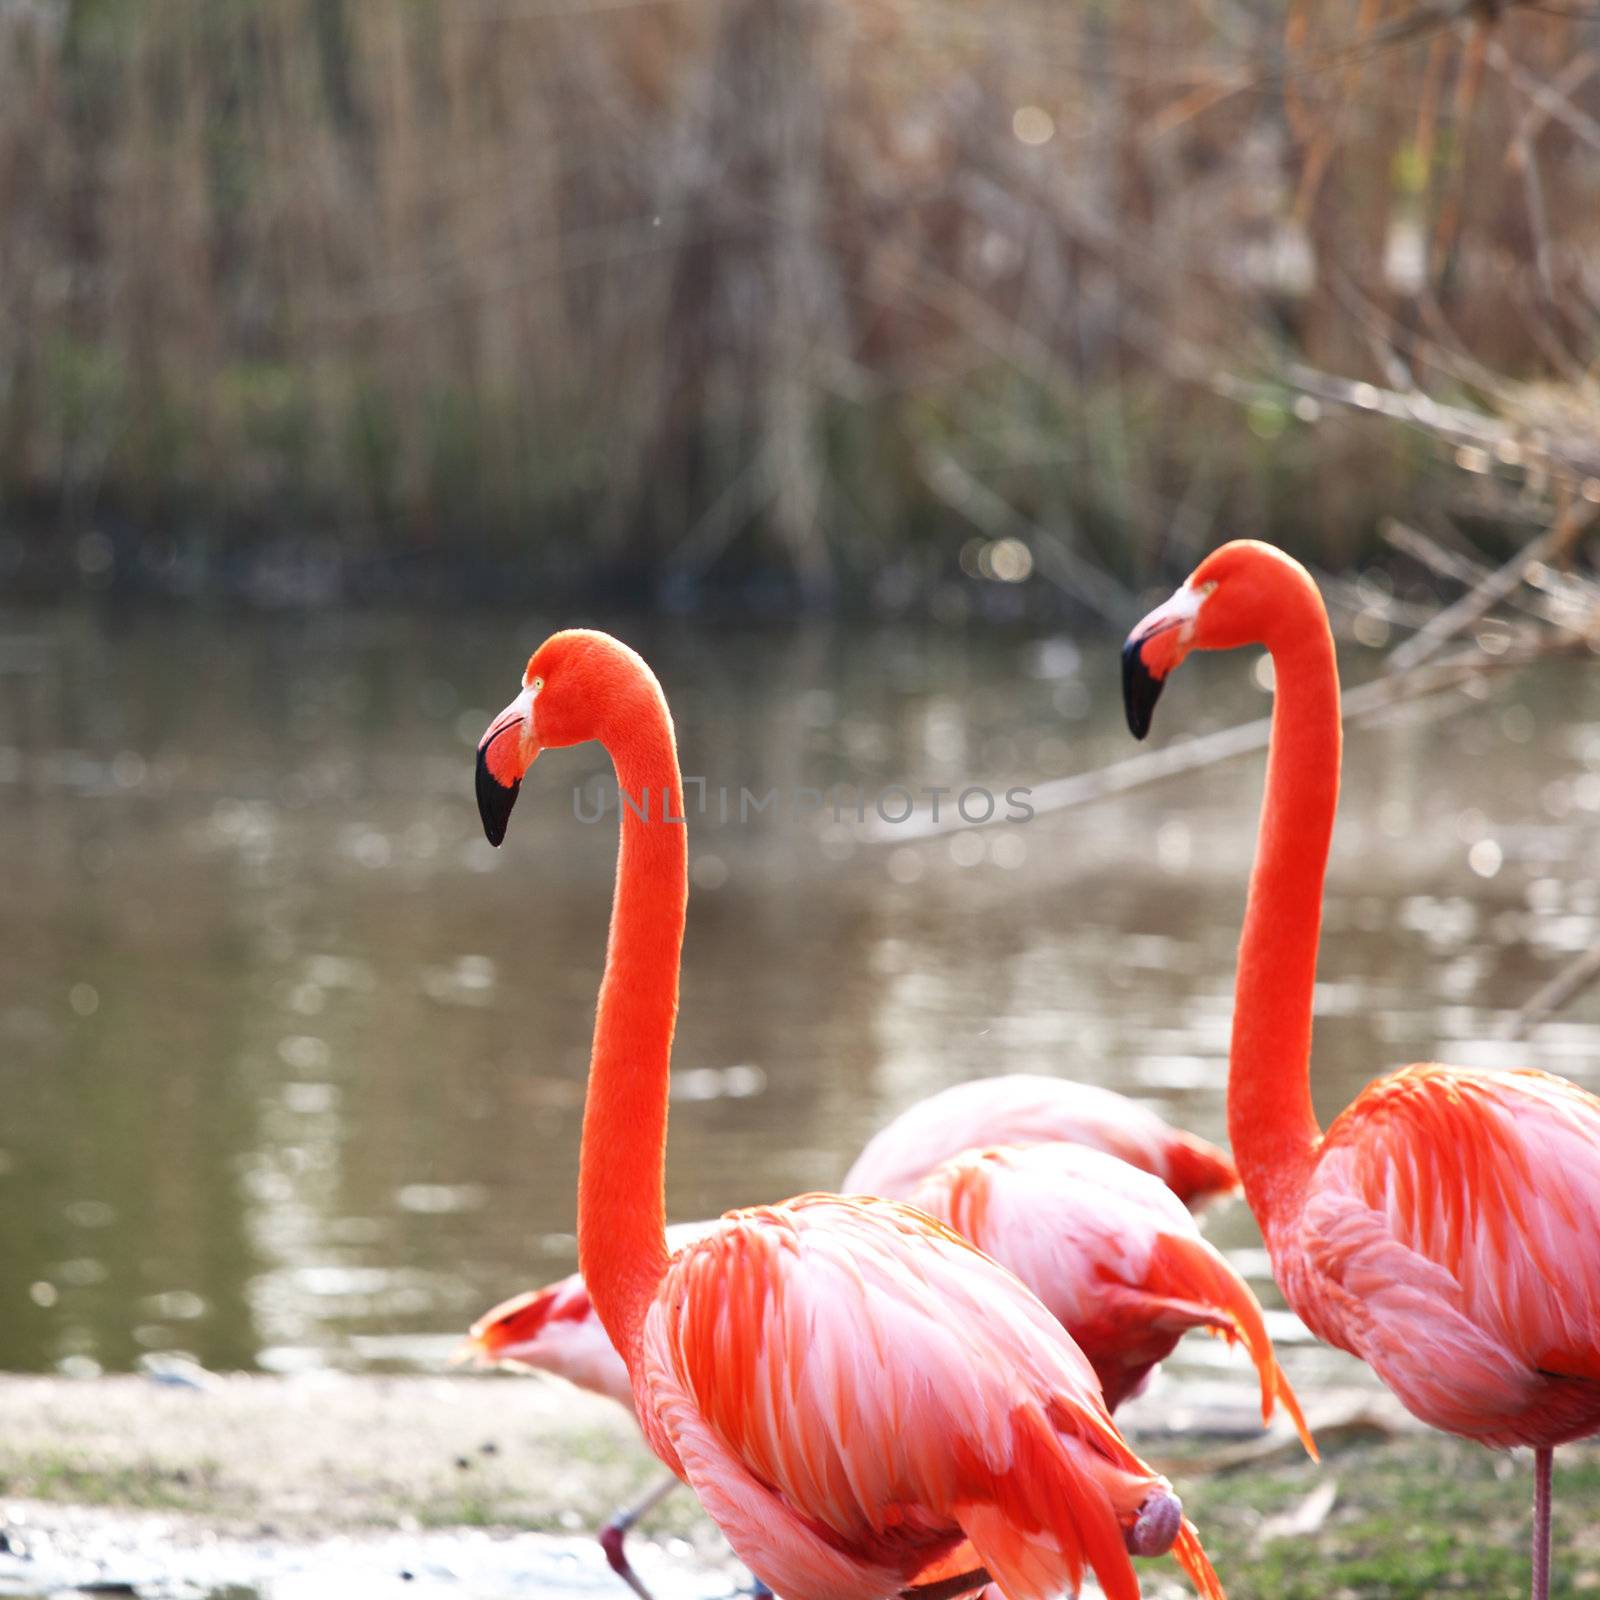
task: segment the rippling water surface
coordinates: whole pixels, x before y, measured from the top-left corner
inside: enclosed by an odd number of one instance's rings
[[[588,1036],[607,920],[616,818],[589,822],[604,764],[596,747],[547,754],[530,774],[501,852],[482,841],[472,796],[472,745],[553,618],[271,620],[70,611],[0,617],[0,1094],[0,1365],[21,1370],[113,1371],[173,1351],[222,1368],[431,1363],[491,1300],[574,1267],[573,1190]],[[871,1130],[911,1099],[974,1074],[1026,1070],[1077,1076],[1152,1099],[1172,1118],[1219,1137],[1233,963],[1263,762],[1251,757],[1089,807],[919,842],[874,843],[846,797],[837,818],[805,791],[1029,786],[1126,757],[1112,641],[927,630],[737,630],[617,623],[655,662],[677,715],[686,772],[705,779],[706,815],[690,817],[694,885],[674,1083],[668,1204],[682,1218],[834,1183]],[[1316,1098],[1327,1116],[1377,1071],[1417,1058],[1545,1066],[1600,1089],[1600,990],[1514,1046],[1495,1039],[1507,1015],[1600,932],[1600,672],[1555,662],[1352,732],[1327,910],[1317,1030]],[[1157,744],[1260,713],[1269,703],[1245,659],[1195,660],[1158,710]],[[1249,1214],[1234,1206],[1212,1229],[1259,1280],[1264,1266]],[[739,790],[779,801],[739,822]],[[1351,679],[1377,671],[1376,657],[1352,656]]]

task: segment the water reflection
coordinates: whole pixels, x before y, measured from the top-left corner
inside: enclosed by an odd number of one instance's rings
[[[0,669],[0,843],[8,959],[0,976],[0,1082],[9,1112],[0,1144],[0,1272],[13,1312],[0,1321],[0,1363],[18,1369],[123,1370],[153,1352],[183,1352],[210,1366],[376,1365],[435,1356],[492,1299],[571,1266],[578,1117],[614,853],[614,829],[577,820],[571,791],[605,774],[596,749],[551,754],[531,772],[506,849],[489,851],[472,807],[469,749],[549,619],[206,619],[77,611],[10,621]],[[1235,943],[1261,779],[1256,758],[1077,811],[914,843],[870,844],[851,812],[695,819],[694,892],[675,1080],[669,1205],[681,1217],[834,1182],[871,1130],[910,1099],[978,1072],[1061,1072],[1157,1099],[1176,1120],[1219,1137]],[[1600,692],[1591,669],[1556,662],[1467,699],[1411,707],[1351,737],[1319,992],[1317,1099],[1328,1115],[1378,1070],[1415,1058],[1539,1065],[1597,1084],[1600,996],[1593,993],[1520,1046],[1495,1042],[1508,1013],[1600,931]],[[687,771],[734,792],[1026,785],[1127,755],[1107,642],[824,627],[763,636],[619,623],[654,659],[674,699]],[[1266,691],[1235,661],[1188,673],[1162,706],[1166,737],[1260,714]],[[1217,1220],[1223,1244],[1254,1250],[1251,1220],[1238,1208]]]

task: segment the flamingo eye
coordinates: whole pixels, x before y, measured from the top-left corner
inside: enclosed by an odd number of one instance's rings
[[[531,692],[536,693],[543,689],[544,683],[543,677],[535,677],[529,683],[527,687]]]

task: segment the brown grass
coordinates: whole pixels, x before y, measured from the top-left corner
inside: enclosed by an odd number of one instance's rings
[[[1350,554],[1385,511],[1458,495],[1449,449],[1410,429],[1294,404],[1287,362],[1400,391],[1412,384],[1496,416],[1545,385],[1594,413],[1600,26],[1548,10],[1421,7],[1394,0],[1071,5],[1041,0],[60,0],[10,0],[0,17],[0,491],[76,533],[114,509],[146,527],[218,519],[237,533],[291,526],[335,531],[345,555],[418,550],[530,554],[541,570],[676,580],[781,567],[813,591],[945,569],[971,532],[974,500],[952,504],[949,469],[977,477],[1024,526],[1126,575],[1224,525],[1274,529],[1332,560]],[[1265,384],[1245,406],[1216,373]]]

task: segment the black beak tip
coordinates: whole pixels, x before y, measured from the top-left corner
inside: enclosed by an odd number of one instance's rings
[[[1151,673],[1142,658],[1142,640],[1130,639],[1122,649],[1122,672],[1124,706],[1129,730],[1136,739],[1143,740],[1149,732],[1155,707],[1164,686],[1164,679]]]
[[[484,750],[480,750],[477,757],[476,770],[476,794],[480,816],[486,837],[492,846],[499,847],[505,836],[509,817],[520,788],[520,782],[507,786],[500,783],[489,770]]]

